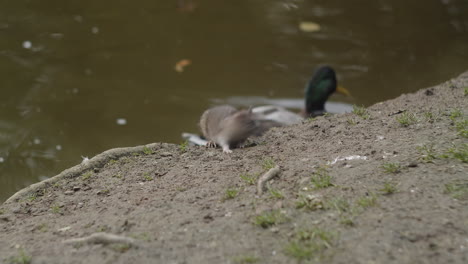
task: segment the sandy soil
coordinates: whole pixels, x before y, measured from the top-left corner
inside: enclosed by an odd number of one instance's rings
[[[0,207],[0,262],[7,263],[310,263],[468,263],[468,151],[467,126],[468,72],[437,87],[429,88],[369,107],[364,114],[329,115],[306,121],[299,125],[274,129],[261,138],[253,140],[250,147],[235,150],[230,156],[218,149],[157,143],[131,148],[110,150],[43,182],[31,186],[14,195]],[[280,173],[265,184],[262,195],[257,192],[257,179],[275,165],[279,165]]]

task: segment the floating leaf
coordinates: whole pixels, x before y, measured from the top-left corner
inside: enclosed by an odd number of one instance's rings
[[[191,64],[191,61],[187,59],[183,59],[176,63],[175,68],[176,71],[180,73],[183,72],[185,67]]]
[[[321,28],[319,24],[312,22],[302,21],[304,22],[300,22],[299,27],[301,31],[306,32],[315,32],[320,31]]]

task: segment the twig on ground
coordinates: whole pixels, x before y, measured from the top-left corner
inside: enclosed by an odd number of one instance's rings
[[[135,247],[136,243],[134,239],[127,237],[108,233],[100,232],[98,233],[94,233],[89,236],[80,238],[76,238],[70,239],[63,241],[63,243],[68,244],[107,244],[118,243],[127,244]]]
[[[260,195],[262,194],[265,188],[266,182],[267,182],[274,177],[279,174],[280,170],[279,166],[277,164],[276,166],[272,168],[260,177],[259,178],[257,184],[257,194]]]

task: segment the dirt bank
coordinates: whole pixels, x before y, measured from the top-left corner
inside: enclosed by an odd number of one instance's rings
[[[245,149],[237,149],[230,155],[222,154],[220,149],[210,150],[203,148],[158,143],[133,148],[110,150],[53,178],[20,191],[0,206],[0,261],[6,263],[304,263],[312,262],[331,263],[468,263],[468,151],[467,126],[468,72],[441,85],[378,104],[356,113],[320,117],[294,126],[274,129]],[[279,175],[265,183],[263,195],[257,192],[257,178],[276,165],[280,167]]]

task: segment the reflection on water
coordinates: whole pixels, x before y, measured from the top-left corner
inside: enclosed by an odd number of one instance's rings
[[[352,92],[353,100],[334,96],[333,102],[367,105],[446,80],[468,68],[468,0],[415,1],[393,0],[371,0],[349,1],[330,0],[236,1],[189,0],[139,1],[137,5],[122,1],[65,1],[49,0],[37,1],[17,0],[0,3],[0,64],[2,93],[0,97],[0,201],[21,187],[58,173],[65,168],[79,163],[84,155],[91,157],[107,149],[162,141],[179,143],[182,131],[196,132],[199,115],[214,102],[215,98],[238,105],[292,103],[285,98],[300,98],[303,85],[318,64],[329,64],[336,68],[340,82]],[[303,32],[297,26],[302,22],[313,22],[320,26],[319,32]],[[176,63],[185,60],[191,61],[180,73],[174,70]]]

